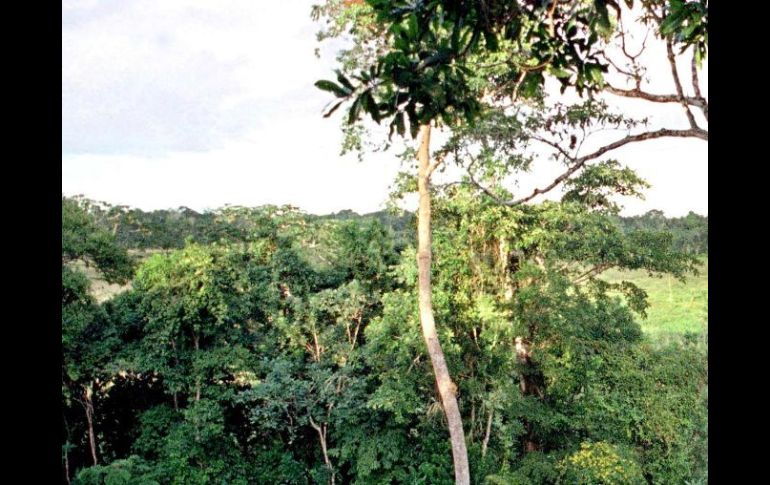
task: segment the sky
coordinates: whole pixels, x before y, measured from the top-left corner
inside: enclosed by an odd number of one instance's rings
[[[383,208],[391,184],[400,167],[395,151],[373,154],[359,161],[355,155],[340,156],[341,139],[340,116],[321,117],[330,95],[312,86],[317,79],[330,78],[335,67],[334,52],[339,43],[319,45],[315,38],[319,27],[309,16],[313,0],[285,0],[281,2],[246,0],[184,1],[108,0],[64,0],[62,4],[62,193],[151,210],[185,206],[199,211],[229,205],[291,204],[311,213],[324,214],[349,208],[362,214]],[[652,209],[662,210],[669,216],[681,216],[690,211],[708,214],[707,142],[688,139],[662,139],[624,147],[612,154],[653,184],[645,193],[645,200],[623,199],[625,215],[640,214]],[[652,125],[687,128],[683,112],[674,105],[648,110],[649,103],[613,98],[616,106],[625,112],[651,114]],[[667,65],[650,65],[651,91],[673,92]],[[558,173],[558,167],[545,165],[534,175],[520,179],[522,191],[539,186]],[[707,67],[701,85],[707,96]],[[321,46],[320,59],[313,51]]]

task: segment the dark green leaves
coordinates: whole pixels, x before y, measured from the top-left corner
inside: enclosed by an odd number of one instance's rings
[[[615,9],[619,7],[609,0],[595,0],[594,3],[597,16],[597,30],[604,35],[610,35],[612,28],[608,8],[608,4],[612,4]]]
[[[350,82],[343,74],[340,70],[335,70],[336,75],[338,80],[348,91],[352,92],[354,89],[353,85]]]
[[[375,122],[379,124],[381,119],[380,114],[380,110],[371,93],[371,90],[367,90],[360,96],[361,104],[365,112],[369,114]]]
[[[421,2],[371,0],[366,3],[378,25],[389,34],[382,39],[384,53],[374,62],[356,67],[362,69],[353,78],[361,83],[354,86],[338,74],[338,84],[327,81],[319,82],[317,86],[343,99],[359,92],[357,102],[352,105],[347,119],[353,124],[363,111],[377,123],[405,111],[409,119],[413,136],[420,124],[438,120],[448,125],[455,125],[461,119],[471,123],[480,112],[483,93],[493,93],[499,97],[510,95],[513,80],[501,72],[501,68],[489,70],[481,65],[507,65],[509,71],[517,71],[516,65],[538,66],[517,92],[520,98],[539,96],[544,79],[541,70],[551,64],[564,87],[575,84],[580,92],[601,86],[603,67],[599,64],[595,47],[613,28],[608,7],[619,10],[614,0],[597,0],[572,6],[560,3],[476,2],[457,2],[436,0]],[[391,121],[391,135],[403,123]]]
[[[394,119],[394,122],[399,136],[403,136],[405,131],[404,119],[404,115],[403,112],[399,112]]]
[[[693,1],[671,0],[668,6],[668,10],[659,27],[660,34],[682,45],[681,53],[691,46],[695,47],[696,62],[700,64],[701,60],[706,57],[708,42],[708,9],[706,0]]]
[[[351,91],[343,88],[331,81],[325,80],[320,80],[315,83],[315,86],[322,90],[334,93],[337,97],[342,98],[349,96],[351,93]]]
[[[349,110],[348,115],[347,124],[353,124],[358,120],[361,107],[361,97],[357,97],[353,102]]]

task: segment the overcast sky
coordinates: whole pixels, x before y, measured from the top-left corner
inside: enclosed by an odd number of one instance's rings
[[[321,59],[315,57],[317,26],[309,17],[312,0],[259,1],[255,0],[178,1],[112,0],[64,0],[62,10],[62,193],[133,206],[147,210],[185,206],[198,210],[217,208],[227,203],[251,206],[266,204],[292,204],[314,214],[349,209],[362,213],[382,209],[389,186],[399,166],[394,153],[377,154],[360,162],[353,156],[339,157],[341,136],[339,119],[323,119],[321,114],[330,97],[312,85],[316,80],[330,77],[334,64],[332,45],[322,50]],[[636,214],[660,208],[673,217],[692,211],[708,214],[707,143],[699,140],[665,139],[626,147],[613,155],[653,184],[644,201],[625,200],[625,214]],[[687,128],[682,111],[670,106],[651,112],[655,124]],[[665,80],[671,75],[659,64],[651,73],[659,92],[673,92]],[[533,187],[555,173],[556,167],[522,181],[521,187]],[[638,113],[648,105],[625,99],[618,107]]]

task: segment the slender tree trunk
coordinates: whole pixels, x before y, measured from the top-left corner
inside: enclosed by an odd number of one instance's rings
[[[475,421],[476,423],[475,414],[475,403],[476,402],[472,403],[470,419],[469,431],[468,440],[471,442],[473,442],[475,438]]]
[[[432,306],[431,261],[432,257],[431,240],[431,212],[429,147],[431,129],[430,125],[422,125],[421,130],[421,141],[418,153],[419,170],[418,175],[419,202],[418,217],[418,251],[417,255],[419,307],[422,330],[433,368],[437,385],[448,424],[452,449],[456,485],[470,485],[468,458],[461,416],[456,396],[457,386],[452,382],[436,330]]]
[[[494,409],[490,409],[486,425],[485,436],[483,440],[482,447],[482,458],[485,457],[488,445],[489,440],[491,435],[491,428],[493,419]]]
[[[334,470],[330,459],[328,454],[327,447],[326,435],[328,429],[326,424],[319,425],[313,420],[312,416],[309,416],[310,424],[316,431],[319,437],[319,439],[325,464],[330,472],[330,484],[335,485]]]
[[[96,439],[94,429],[94,410],[92,400],[92,391],[90,387],[85,387],[83,395],[84,398],[83,403],[85,410],[88,428],[89,441],[93,464],[96,465],[98,464],[96,449],[97,451]]]
[[[65,475],[66,481],[68,485],[71,483],[70,476],[70,472],[68,455],[68,451],[69,450],[65,449],[64,459],[65,471]],[[68,446],[69,444],[69,440],[66,444]]]
[[[65,415],[63,413],[63,419],[67,436],[64,449],[64,457],[65,475],[66,481],[68,485],[71,483],[70,477],[69,456],[69,450],[71,439],[71,434],[69,426]]]

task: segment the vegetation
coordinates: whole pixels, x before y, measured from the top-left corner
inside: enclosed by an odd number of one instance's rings
[[[627,55],[620,6],[614,2],[325,1],[313,13],[327,20],[326,38],[350,32],[357,43],[341,53],[336,80],[315,83],[336,97],[327,116],[347,102],[345,147],[363,150],[376,136],[363,115],[388,127],[387,145],[397,135],[406,167],[394,185],[393,200],[418,193],[417,215],[311,217],[290,207],[228,207],[202,215],[186,209],[148,213],[79,199],[62,202],[62,475],[69,484],[425,483],[618,484],[707,483],[707,332],[676,314],[664,326],[696,332],[643,332],[640,321],[663,307],[651,297],[651,281],[688,282],[707,255],[707,221],[694,214],[671,222],[655,211],[638,218],[619,218],[621,197],[640,196],[649,184],[607,154],[624,145],[669,136],[709,139],[694,110],[707,119],[708,107],[698,88],[698,68],[708,47],[706,2],[641,0],[641,21],[665,47],[677,93],[669,96],[645,92],[636,57]],[[648,130],[644,120],[617,113],[595,95],[601,92],[681,105],[690,127]],[[528,194],[513,193],[510,182],[542,161],[533,156],[532,145],[546,146],[565,171],[551,183]],[[99,304],[90,293],[84,265],[112,283],[132,282],[127,290]],[[542,89],[547,75],[586,97],[571,105],[555,100]],[[684,94],[674,58],[688,51],[692,57],[692,97]],[[580,151],[593,132],[612,129],[627,134],[588,152]],[[136,267],[127,248],[162,248]],[[633,85],[622,89],[604,79],[611,65]],[[621,42],[630,68],[611,61],[612,42]],[[460,179],[444,181],[439,176],[450,164],[462,169]],[[695,293],[689,303],[699,320],[705,295]],[[565,189],[559,201],[534,201],[557,187]],[[446,136],[431,153],[431,135],[440,129]],[[669,303],[681,309],[670,288]]]
[[[181,249],[153,254],[138,269],[131,289],[97,306],[84,292],[89,281],[63,279],[63,285],[82,292],[63,299],[63,327],[63,331],[64,374],[63,474],[78,483],[452,483],[451,464],[436,391],[417,325],[415,246],[397,247],[394,232],[374,218],[324,219],[328,233],[322,238],[286,228],[302,214],[269,212],[249,236],[203,244],[190,241]],[[435,263],[436,311],[446,326],[442,328],[448,363],[458,378],[458,398],[468,429],[468,445],[473,483],[585,483],[585,477],[606,477],[605,483],[636,483],[640,476],[654,483],[706,480],[706,347],[702,338],[672,338],[662,346],[643,338],[635,312],[645,306],[632,287],[609,272],[587,281],[574,283],[584,267],[585,246],[635,242],[607,217],[566,202],[504,209],[462,191],[437,199],[435,246],[439,249]],[[642,263],[643,271],[679,273],[693,262],[664,239],[663,253]],[[73,211],[80,206],[65,198],[62,211]],[[74,219],[62,217],[65,230]]]
[[[653,337],[653,341],[661,341],[672,335],[697,334],[707,331],[708,284],[708,259],[702,259],[696,275],[689,275],[682,281],[670,276],[652,277],[640,270],[624,272],[615,269],[611,269],[602,274],[602,278],[611,283],[617,283],[623,280],[632,281],[647,293],[650,306],[647,312],[647,318],[640,321],[643,331]]]
[[[457,2],[453,1],[409,2],[386,0],[357,1],[359,8],[329,0],[314,13],[329,18],[328,36],[341,33],[340,26],[350,25],[357,45],[339,55],[341,69],[336,71],[336,82],[325,79],[316,82],[317,87],[337,97],[325,117],[348,102],[347,131],[360,139],[361,115],[389,125],[388,142],[395,134],[405,138],[407,122],[411,138],[420,138],[416,153],[417,165],[401,177],[419,193],[417,240],[419,318],[450,436],[455,482],[459,485],[469,485],[471,473],[463,420],[457,398],[458,385],[453,381],[436,324],[434,306],[432,225],[435,175],[451,161],[468,172],[460,183],[470,185],[479,195],[505,207],[517,207],[561,185],[567,190],[562,200],[609,213],[618,213],[612,195],[639,195],[646,184],[616,160],[595,161],[620,146],[660,137],[693,137],[708,141],[708,132],[693,115],[693,105],[708,119],[707,103],[699,91],[698,67],[707,50],[707,4],[692,2],[642,1],[642,22],[650,26],[656,39],[664,43],[677,95],[661,97],[642,91],[642,72],[635,56],[628,53],[625,30],[621,26],[622,10],[616,2]],[[644,121],[612,113],[592,96],[606,88],[611,93],[661,102],[679,102],[688,119],[689,129],[647,130],[606,143],[589,153],[580,154],[584,141],[598,130],[638,128]],[[530,195],[516,196],[505,188],[504,179],[531,168],[533,157],[526,147],[537,141],[555,150],[551,158],[563,161],[568,168],[546,187],[535,189]],[[571,87],[586,101],[568,106],[552,101],[544,91],[545,73],[561,82],[562,92]],[[675,48],[681,53],[692,50],[692,102],[684,93],[676,62]],[[610,65],[636,85],[631,89],[619,89],[604,81]],[[450,141],[431,155],[431,133],[438,128],[446,128]],[[615,32],[630,67],[620,68],[610,57]],[[602,255],[585,276],[589,278],[607,266],[619,266]],[[638,235],[656,247],[649,235]],[[361,141],[345,144],[361,148]],[[626,1],[628,9],[636,2]]]

